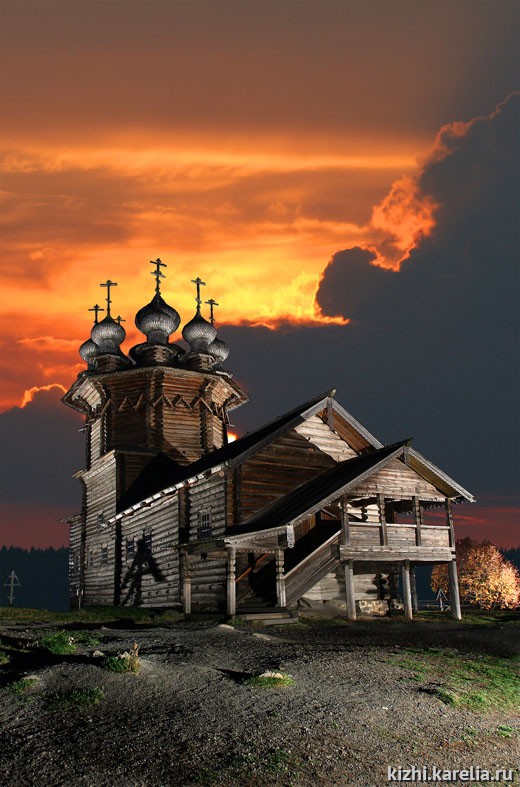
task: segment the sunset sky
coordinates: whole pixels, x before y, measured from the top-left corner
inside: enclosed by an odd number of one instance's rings
[[[385,443],[413,435],[414,445],[478,497],[478,505],[461,507],[458,533],[508,546],[519,544],[518,519],[518,281],[518,5],[516,0],[210,0],[0,1],[1,398],[3,542],[28,546],[66,543],[66,527],[55,522],[80,506],[80,486],[69,477],[83,462],[79,421],[59,400],[83,366],[76,349],[89,335],[93,317],[87,310],[104,297],[98,283],[115,279],[114,310],[126,320],[127,348],[140,340],[132,320],[154,292],[148,261],[159,256],[169,265],[162,294],[187,322],[194,312],[192,279],[199,274],[207,284],[204,295],[218,300],[217,321],[232,349],[228,364],[252,399],[233,419],[239,434],[333,386],[340,402]]]

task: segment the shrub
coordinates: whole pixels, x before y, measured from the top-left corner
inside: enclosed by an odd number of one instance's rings
[[[250,687],[259,688],[285,688],[295,684],[294,678],[284,672],[265,671],[265,672],[257,676],[253,676],[245,680],[244,684]]]
[[[63,630],[51,633],[43,637],[39,641],[39,646],[56,655],[71,655],[76,653],[76,649],[75,638],[68,632]]]
[[[113,656],[108,656],[104,657],[101,663],[102,668],[114,672],[129,672],[138,673],[141,665],[140,659],[138,654],[139,650],[137,643],[134,643],[133,647],[129,651]]]

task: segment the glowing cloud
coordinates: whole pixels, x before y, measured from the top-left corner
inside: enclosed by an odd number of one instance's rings
[[[35,396],[39,393],[43,391],[49,391],[57,389],[65,393],[67,389],[62,385],[58,383],[52,383],[52,384],[41,386],[35,386],[25,391],[20,406],[21,408],[25,408],[29,403],[33,401]]]

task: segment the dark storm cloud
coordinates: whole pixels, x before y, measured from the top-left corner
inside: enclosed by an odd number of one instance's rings
[[[83,425],[80,416],[62,404],[60,398],[63,392],[54,388],[48,391],[39,391],[25,407],[12,409],[0,414],[0,466],[2,470],[2,479],[0,489],[0,504],[41,504],[45,506],[70,506],[70,513],[79,509],[81,497],[79,482],[71,477],[72,473],[84,466],[83,435],[77,431]]]
[[[425,168],[418,184],[440,204],[435,228],[396,273],[370,265],[373,254],[360,248],[337,252],[325,272],[316,300],[325,314],[349,316],[353,322],[344,328],[333,326],[273,333],[259,329],[227,328],[234,367],[241,372],[255,400],[255,417],[271,415],[330,386],[338,387],[338,399],[385,442],[413,435],[416,446],[477,494],[515,494],[518,480],[518,411],[516,398],[518,387],[518,222],[515,208],[518,191],[518,145],[517,140],[519,96],[512,96],[493,116],[441,132],[435,157]],[[246,425],[246,410],[234,418],[239,425]],[[265,385],[265,368],[270,369],[271,387]]]
[[[1,4],[3,73],[7,75],[1,94],[5,129],[16,134],[37,127],[39,135],[67,139],[73,133],[115,128],[120,139],[131,128],[220,130],[231,136],[253,126],[255,130],[292,129],[296,137],[318,128],[337,134],[394,138],[427,133],[459,112],[470,118],[497,95],[511,91],[516,70],[516,3],[465,0],[432,2],[370,0],[345,2],[306,0],[296,3],[199,0],[193,3],[157,0],[140,3],[118,0],[108,3],[28,0]]]

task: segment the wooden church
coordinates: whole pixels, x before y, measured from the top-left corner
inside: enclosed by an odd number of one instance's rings
[[[301,605],[329,602],[343,606],[352,620],[359,611],[382,613],[402,603],[406,619],[411,619],[416,606],[415,567],[422,564],[447,563],[449,567],[452,615],[460,618],[452,511],[453,502],[475,501],[472,495],[411,447],[408,440],[385,446],[334,400],[334,391],[323,393],[259,429],[231,442],[228,438],[229,412],[245,403],[248,397],[224,367],[230,349],[217,335],[214,320],[215,301],[209,299],[209,320],[202,315],[201,280],[196,278],[196,313],[181,331],[186,347],[168,341],[180,325],[180,316],[160,295],[163,263],[153,263],[156,283],[152,301],[137,312],[135,324],[147,339],[124,354],[119,348],[126,335],[120,319],[111,317],[113,281],[106,281],[106,316],[99,320],[100,306],[93,307],[95,318],[90,338],[79,349],[86,366],[63,398],[64,403],[85,415],[86,467],[75,474],[83,489],[81,512],[70,517],[70,603],[169,607],[192,611],[222,610],[229,615],[282,616]]]

